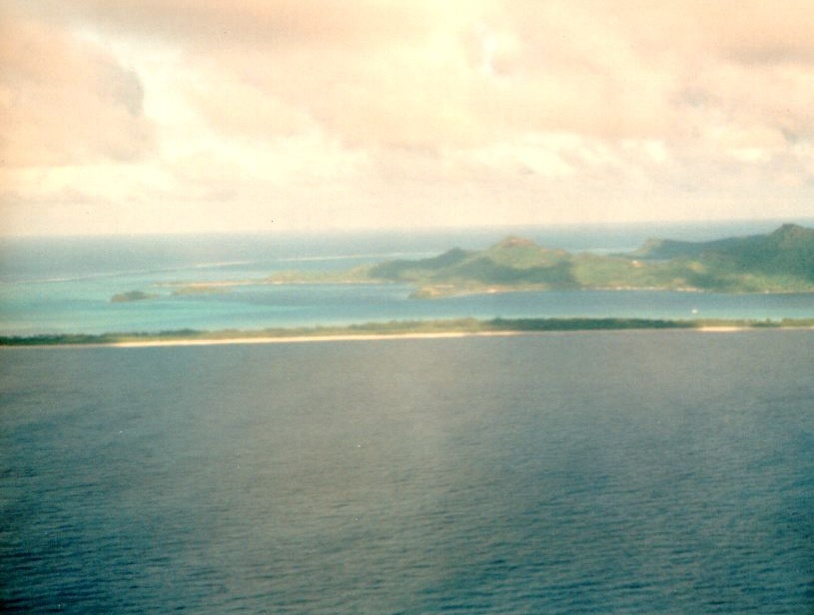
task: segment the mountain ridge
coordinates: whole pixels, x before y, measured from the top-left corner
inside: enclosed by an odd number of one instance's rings
[[[814,230],[793,224],[785,224],[769,234],[726,238],[700,242],[654,239],[649,240],[639,249],[626,254],[606,255],[575,253],[540,246],[528,239],[510,236],[483,250],[467,251],[455,248],[431,259],[391,261],[372,266],[365,274],[372,280],[407,283],[419,286],[416,296],[429,297],[474,292],[496,292],[510,290],[636,289],[728,292],[814,292]]]
[[[619,290],[651,290],[730,293],[814,293],[814,229],[794,224],[785,224],[768,234],[724,238],[698,242],[651,238],[633,252],[606,255],[587,252],[574,252],[541,246],[530,239],[511,235],[482,250],[466,250],[456,247],[433,257],[415,260],[392,260],[357,267],[343,271],[289,271],[272,274],[261,283],[270,284],[369,284],[398,283],[414,287],[412,297],[432,299],[456,295],[526,291]],[[220,282],[214,289],[207,283],[178,284],[175,293],[200,292],[202,287],[208,292],[228,292],[228,288],[248,282]]]

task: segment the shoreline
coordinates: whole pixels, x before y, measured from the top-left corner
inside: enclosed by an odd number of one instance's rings
[[[457,332],[420,333],[364,334],[317,335],[289,336],[245,337],[178,340],[139,340],[98,344],[97,347],[110,347],[123,348],[189,346],[230,345],[271,344],[290,343],[315,343],[335,341],[375,341],[409,339],[450,339],[470,337],[504,337],[530,334],[534,332],[511,331]],[[73,347],[82,347],[86,345],[77,344]]]
[[[761,330],[760,328],[745,326],[711,326],[707,327],[664,329],[613,329],[529,331],[442,332],[432,333],[376,334],[361,334],[287,337],[283,336],[273,337],[208,339],[188,340],[153,340],[118,342],[96,345],[100,347],[130,348],[151,347],[174,347],[228,345],[275,344],[288,343],[317,343],[337,341],[342,342],[404,340],[452,339],[479,337],[506,337],[550,335],[554,334],[656,332],[673,331],[703,333],[734,333]],[[788,327],[764,328],[763,330],[814,330],[814,327]],[[80,343],[72,347],[84,347]]]
[[[145,335],[143,339],[134,339],[122,334],[120,339],[80,342],[66,341],[38,341],[34,338],[23,338],[11,344],[5,340],[0,344],[0,348],[123,348],[179,347],[271,344],[409,340],[456,339],[475,337],[507,337],[570,333],[679,331],[702,333],[734,333],[752,331],[814,331],[814,325],[807,321],[769,326],[748,322],[733,324],[725,322],[720,323],[696,324],[684,321],[666,321],[668,326],[643,326],[567,327],[538,329],[458,330],[374,332],[352,332],[320,333],[315,331],[262,335],[248,332],[244,335],[220,335],[216,332],[200,332],[198,337],[161,337],[157,334],[155,338]]]

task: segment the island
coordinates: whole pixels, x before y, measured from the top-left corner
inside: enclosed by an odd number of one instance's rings
[[[342,271],[291,271],[279,272],[261,279],[206,282],[161,283],[172,288],[175,296],[225,292],[238,285],[351,284],[403,284],[413,287],[412,299],[435,299],[458,295],[526,291],[624,290],[650,290],[729,293],[773,293],[814,292],[814,229],[786,223],[770,234],[726,238],[701,242],[652,239],[633,252],[607,255],[588,252],[574,252],[541,246],[526,238],[511,236],[484,250],[451,249],[437,256],[415,260],[394,260],[360,266]],[[116,297],[144,298],[150,295],[139,290]]]
[[[647,241],[640,249],[628,254],[602,255],[588,252],[576,253],[539,246],[530,240],[511,236],[482,251],[451,250],[437,257],[414,261],[395,260],[348,272],[348,279],[358,280],[363,274],[371,281],[389,281],[415,285],[415,298],[435,298],[461,294],[532,290],[662,290],[729,293],[780,292],[814,292],[814,229],[788,224],[769,234],[702,242],[689,242],[655,239]]]

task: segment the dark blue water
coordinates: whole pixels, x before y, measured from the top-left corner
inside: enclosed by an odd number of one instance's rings
[[[482,250],[510,232],[533,238],[542,245],[577,251],[620,252],[635,249],[650,235],[698,240],[771,231],[775,222],[704,225],[637,225],[494,229],[406,234],[382,232],[351,235],[165,236],[21,239],[0,241],[0,335],[31,335],[50,333],[154,332],[183,329],[213,330],[346,324],[377,321],[471,317],[482,318],[557,317],[731,318],[754,319],[814,318],[814,294],[721,295],[692,293],[632,292],[508,293],[497,296],[483,295],[427,301],[410,299],[412,287],[397,285],[309,285],[274,286],[259,284],[234,287],[226,293],[173,297],[167,283],[261,280],[280,270],[333,270],[398,258],[416,259],[439,254],[455,246]],[[161,295],[157,300],[112,304],[113,295],[135,290]]]
[[[757,331],[721,334],[677,332],[548,334],[528,337],[341,342],[183,348],[5,349],[0,352],[0,454],[2,459],[0,557],[3,608],[10,612],[119,613],[675,613],[810,613],[814,604],[814,334],[807,331]]]

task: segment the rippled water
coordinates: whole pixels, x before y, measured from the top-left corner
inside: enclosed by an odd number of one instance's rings
[[[555,334],[521,337],[138,349],[4,349],[0,355],[2,502],[0,545],[3,607],[10,612],[122,613],[192,612],[197,613],[805,613],[814,605],[814,386],[811,376],[814,336],[810,332],[757,331],[725,334],[690,332]]]

